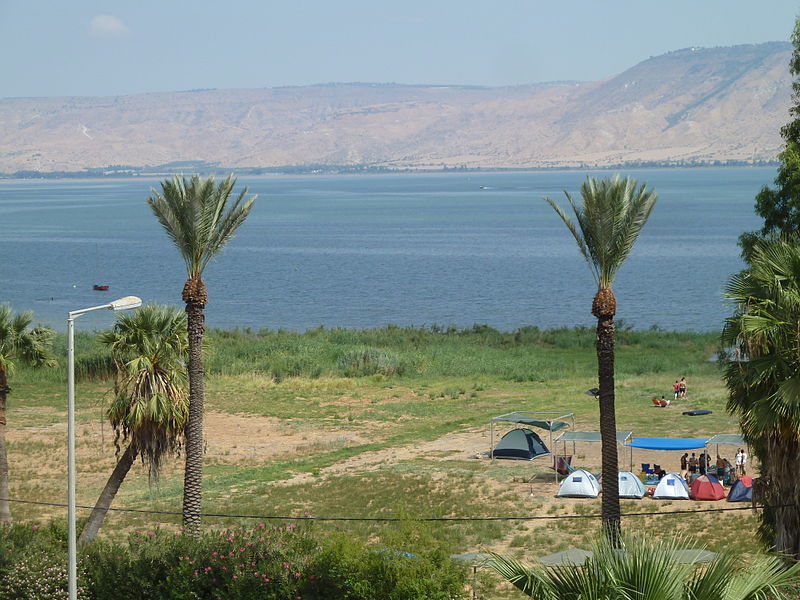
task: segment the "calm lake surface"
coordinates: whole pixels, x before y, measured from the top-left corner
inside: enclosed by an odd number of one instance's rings
[[[533,324],[544,328],[595,324],[589,310],[596,285],[569,232],[542,198],[547,195],[561,202],[565,188],[576,196],[585,176],[609,177],[610,172],[560,172],[238,178],[260,199],[237,235],[205,272],[210,299],[206,318],[209,327],[302,330],[318,326],[363,328],[389,324],[422,326],[487,324],[506,331]],[[50,180],[0,181],[1,302],[10,302],[15,310],[34,310],[36,320],[64,331],[68,311],[98,305],[129,294],[150,302],[179,304],[185,273],[182,261],[144,201],[159,181],[136,178],[121,180]],[[615,281],[619,318],[639,329],[655,326],[671,330],[719,330],[730,309],[721,296],[728,276],[742,267],[736,242],[740,233],[760,226],[753,209],[755,193],[775,177],[772,168],[642,170],[625,172],[657,189],[660,198],[634,250]],[[111,314],[101,311],[81,317],[80,329],[106,328],[114,321]],[[109,284],[109,292],[93,292],[92,284]]]

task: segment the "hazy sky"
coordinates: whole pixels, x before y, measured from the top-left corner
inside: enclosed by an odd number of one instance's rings
[[[0,0],[0,97],[76,95],[111,95],[207,88],[249,88],[332,82],[382,82],[441,84],[506,85],[558,80],[594,80],[616,74],[651,56],[690,46],[719,46],[789,39],[800,2],[783,0],[567,0],[296,0],[279,2],[268,0],[104,0]]]

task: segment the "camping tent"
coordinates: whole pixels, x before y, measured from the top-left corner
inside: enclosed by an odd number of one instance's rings
[[[724,489],[715,476],[711,475],[702,475],[694,480],[691,484],[690,489],[690,497],[696,500],[720,500],[725,497],[725,493]]]
[[[495,422],[510,422],[544,429],[549,432],[549,446],[554,449],[553,440],[553,432],[569,427],[575,428],[575,418],[573,413],[534,412],[516,411],[514,412],[505,414],[494,417],[490,420],[490,449],[489,454],[490,458],[494,459]],[[554,475],[557,482],[558,479],[558,472],[555,470]],[[555,466],[559,466],[556,462]]]
[[[619,488],[619,498],[632,498],[641,499],[645,494],[645,487],[639,478],[631,472],[618,472]]]
[[[741,476],[734,484],[729,491],[727,501],[731,502],[750,501],[752,500],[752,482],[753,478],[750,476]]]
[[[532,460],[538,456],[547,455],[549,451],[537,434],[530,429],[518,428],[507,432],[501,439],[493,451],[494,458],[500,458],[522,460]]]
[[[677,474],[673,473],[669,473],[663,476],[655,489],[652,497],[655,499],[689,499],[689,489],[685,480]]]
[[[600,492],[600,484],[594,475],[584,470],[576,470],[565,478],[561,484],[557,497],[596,498]]]

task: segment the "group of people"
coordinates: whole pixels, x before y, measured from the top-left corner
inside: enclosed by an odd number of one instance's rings
[[[674,399],[686,398],[687,383],[685,377],[683,377],[679,380],[676,380],[673,386]]]
[[[735,464],[731,464],[729,460],[718,455],[714,464],[716,477],[722,482],[735,480],[739,476],[746,475],[747,452],[739,447],[735,457]],[[704,450],[698,457],[692,452],[690,457],[688,452],[683,455],[680,462],[681,470],[680,475],[685,479],[696,474],[702,475],[706,475],[708,470],[712,467],[710,455]]]

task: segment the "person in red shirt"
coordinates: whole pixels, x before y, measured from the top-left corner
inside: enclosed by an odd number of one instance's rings
[[[680,384],[678,380],[677,379],[673,385],[674,396],[675,397],[673,398],[678,399],[680,392]]]

